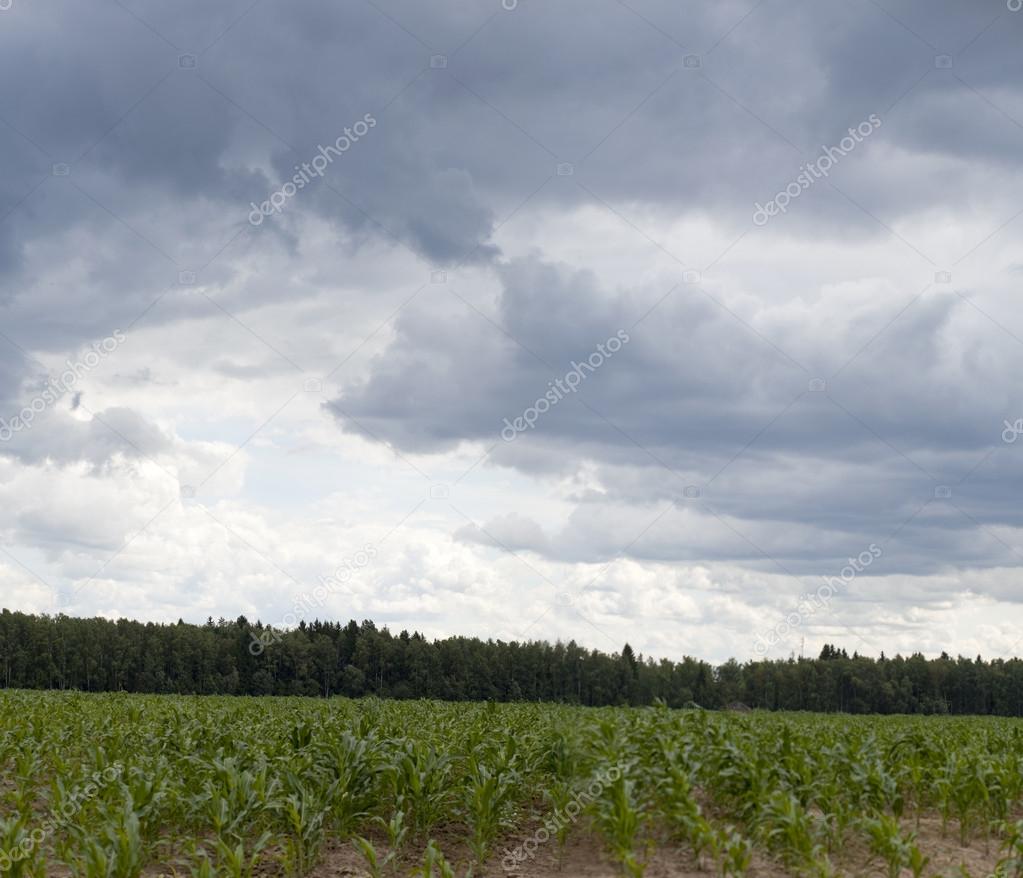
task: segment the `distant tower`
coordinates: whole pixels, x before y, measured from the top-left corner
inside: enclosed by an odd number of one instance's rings
[[[800,659],[803,659],[804,655],[805,637],[801,637],[800,655]]]

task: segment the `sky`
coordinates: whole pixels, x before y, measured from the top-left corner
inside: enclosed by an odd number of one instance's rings
[[[863,653],[1015,655],[1021,642],[1023,339],[1018,241],[1023,225],[1023,12],[1019,0],[720,0],[218,0],[0,0],[0,606],[28,612],[168,621],[244,616],[285,628],[300,619],[371,619],[395,632],[568,641],[664,659],[815,655],[826,641]]]

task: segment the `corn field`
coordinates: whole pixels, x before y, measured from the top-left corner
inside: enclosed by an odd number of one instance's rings
[[[0,871],[11,876],[69,875],[84,878],[133,878],[141,875],[214,876],[421,875],[426,876],[587,874],[636,876],[843,875],[1023,875],[1023,725],[1012,719],[818,715],[673,711],[663,707],[591,709],[553,705],[284,698],[187,697],[0,691]]]

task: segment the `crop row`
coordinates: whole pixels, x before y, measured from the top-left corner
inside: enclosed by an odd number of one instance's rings
[[[654,851],[676,852],[712,875],[755,874],[764,862],[793,874],[828,876],[849,869],[848,850],[861,845],[869,862],[893,876],[933,874],[916,832],[922,819],[936,819],[956,841],[1001,851],[998,875],[1023,875],[1023,727],[1015,720],[988,718],[843,717],[802,714],[735,714],[649,709],[299,699],[202,698],[0,692],[0,869],[14,877],[69,874],[86,878],[134,878],[145,873],[203,876],[308,875],[339,845],[359,853],[366,873],[446,875],[468,868],[485,873],[530,874],[544,855],[559,857],[573,833],[597,838],[620,871],[641,877]]]

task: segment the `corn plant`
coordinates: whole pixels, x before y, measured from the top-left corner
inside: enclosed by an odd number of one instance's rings
[[[811,817],[791,793],[778,791],[770,797],[765,810],[763,822],[766,838],[770,846],[775,847],[790,864],[803,866],[825,858],[818,842]]]
[[[881,815],[877,817],[865,819],[863,825],[869,839],[871,850],[884,859],[887,865],[890,878],[898,878],[903,868],[909,868],[915,878],[920,877],[929,860],[920,850],[915,842],[915,834],[903,835],[897,819],[887,815]]]
[[[0,819],[0,873],[11,878],[42,878],[46,873],[45,859],[38,843],[32,836],[31,828],[27,820],[20,815]]]
[[[719,846],[722,852],[720,871],[722,876],[744,876],[752,864],[753,854],[753,847],[751,842],[731,827],[727,827],[722,834],[722,842]]]
[[[397,859],[400,853],[408,832],[408,828],[405,822],[405,812],[402,807],[403,803],[399,800],[396,811],[386,823],[381,817],[374,818],[386,831],[388,838],[389,845],[387,853],[382,857],[378,854],[376,847],[367,839],[361,836],[354,837],[352,843],[365,860],[372,878],[382,878],[389,865],[394,872],[397,867]]]
[[[417,833],[423,833],[435,826],[446,812],[452,799],[451,790],[452,756],[439,752],[436,748],[415,742],[408,742],[404,752],[390,770],[391,785],[395,795],[402,795],[409,806],[412,828]]]
[[[475,756],[470,759],[470,770],[466,809],[471,832],[469,844],[478,864],[483,864],[487,858],[494,840],[505,821],[506,815],[514,796],[516,779],[513,772],[494,770]]]
[[[79,878],[136,878],[142,874],[146,859],[146,849],[143,841],[139,819],[132,809],[130,799],[125,808],[114,815],[108,815],[108,821],[96,836],[85,834],[80,843],[81,853],[69,862],[71,873]]]
[[[1000,827],[1004,837],[1002,847],[1003,857],[998,861],[996,874],[1001,878],[1018,878],[1023,875],[1023,820],[1011,823],[1003,822]]]
[[[316,864],[325,838],[329,808],[323,793],[308,786],[295,776],[289,774],[288,783],[291,792],[275,803],[286,830],[283,845],[282,862],[288,875],[301,877],[308,874]]]
[[[373,734],[367,731],[365,736],[359,737],[349,730],[345,730],[334,739],[324,742],[320,760],[329,775],[336,783],[336,791],[330,800],[330,807],[337,831],[344,838],[349,836],[370,813],[378,799],[377,783],[380,772],[381,747]]]
[[[456,878],[456,873],[432,839],[427,845],[419,874],[424,878]],[[470,866],[463,878],[472,878],[473,870]]]
[[[913,824],[939,817],[967,844],[996,837],[1001,848],[983,865],[983,874],[1022,878],[1023,736],[1017,720],[993,717],[889,717],[725,713],[667,708],[585,708],[556,705],[291,698],[192,697],[0,691],[0,871],[18,878],[55,874],[128,878],[143,874],[243,878],[275,872],[297,877],[315,871],[328,839],[353,842],[371,873],[396,878],[415,844],[428,875],[450,874],[453,869],[430,838],[464,839],[475,872],[491,872],[499,840],[518,864],[537,859],[537,844],[557,844],[558,863],[575,821],[585,822],[578,841],[585,845],[590,827],[626,876],[641,876],[653,851],[692,850],[702,871],[728,876],[751,872],[753,862],[777,857],[787,871],[810,877],[855,873],[863,867],[852,852],[867,844],[889,873],[921,875],[931,866]],[[34,833],[27,857],[8,863],[1,855]]]
[[[645,870],[645,863],[641,861],[637,848],[642,817],[635,799],[633,782],[620,775],[615,781],[604,786],[601,794],[594,803],[594,812],[596,823],[613,856],[620,864],[624,873],[632,878],[641,878]]]
[[[215,865],[210,858],[204,850],[199,853],[197,862],[192,866],[191,875],[195,878],[207,878],[214,875],[230,878],[251,878],[255,875],[263,851],[272,836],[266,831],[255,842],[248,845],[241,841],[233,845],[221,838],[217,838],[214,843],[214,851],[216,856]]]
[[[569,806],[575,801],[573,787],[570,781],[555,777],[544,790],[544,796],[547,804],[554,816],[549,822],[553,829],[553,837],[557,846],[559,869],[563,863],[564,851],[567,839],[574,822],[574,818],[569,812]]]

